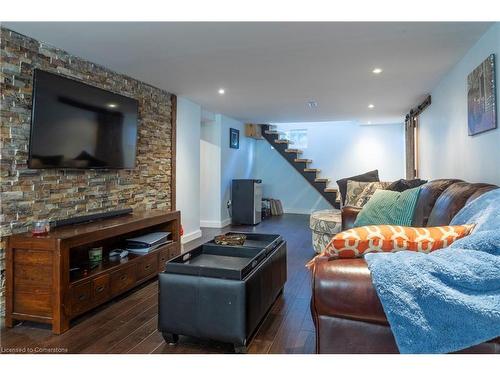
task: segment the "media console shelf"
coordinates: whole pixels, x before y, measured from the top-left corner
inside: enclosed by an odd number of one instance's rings
[[[16,234],[9,237],[6,256],[6,314],[5,323],[7,327],[12,327],[17,319],[51,324],[53,333],[59,334],[69,329],[71,319],[107,301],[156,276],[158,272],[163,271],[167,261],[180,254],[180,211],[151,210],[99,221],[56,228],[46,236],[36,237],[30,233]],[[143,255],[129,254],[128,258],[110,260],[107,254],[114,249],[123,247],[125,239],[156,231],[171,231],[171,242]],[[91,267],[88,262],[88,248],[103,246],[103,261],[96,266]]]

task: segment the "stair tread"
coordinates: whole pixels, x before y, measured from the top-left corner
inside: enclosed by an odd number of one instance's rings
[[[302,150],[296,149],[285,149],[285,152],[289,153],[293,153],[302,154],[303,152]]]
[[[326,188],[325,187],[324,192],[337,192],[339,191],[335,188]]]
[[[273,141],[276,143],[281,144],[293,144],[293,142],[285,139],[278,139]]]
[[[320,169],[314,168],[306,168],[305,167],[304,172],[320,172]]]
[[[285,133],[273,130],[267,130],[263,133],[268,134],[272,134],[281,135]]]
[[[294,159],[294,162],[301,163],[299,162],[306,163],[312,163],[313,161],[309,159],[304,159],[296,158],[298,159]]]
[[[315,182],[328,182],[331,180],[328,178],[317,178],[316,177]]]

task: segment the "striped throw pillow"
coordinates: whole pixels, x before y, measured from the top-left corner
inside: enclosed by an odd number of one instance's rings
[[[414,212],[420,191],[420,187],[406,190],[402,192],[398,192],[386,190],[376,190],[372,197],[368,201],[358,215],[354,224],[355,227],[370,225],[392,225],[411,226]]]

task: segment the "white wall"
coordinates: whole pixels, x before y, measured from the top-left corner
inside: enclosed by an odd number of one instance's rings
[[[308,136],[308,145],[301,157],[314,160],[310,168],[319,168],[321,177],[330,178],[330,187],[336,187],[335,181],[344,177],[366,172],[378,168],[381,181],[391,181],[404,177],[404,131],[403,124],[376,125],[362,125],[352,122],[324,122],[322,123],[307,123],[277,124],[278,130],[283,131],[298,129],[306,129]],[[324,198],[313,188],[308,184],[302,176],[279,155],[277,151],[272,149],[267,141],[259,141],[257,146],[254,176],[263,180],[263,196],[281,199],[285,212],[294,213],[309,213],[315,210],[331,208]]]
[[[233,179],[245,179],[252,178],[254,160],[255,140],[251,138],[245,137],[245,128],[244,123],[223,115],[217,115],[221,125],[221,209],[221,218],[222,224],[228,225],[231,221],[229,211],[227,207],[227,203],[231,198],[231,184]],[[230,128],[238,129],[240,134],[239,141],[239,149],[233,149],[229,147],[229,140]]]
[[[335,122],[303,123],[276,124],[279,131],[285,131],[295,129],[306,129],[308,137],[308,147],[300,157],[314,160],[311,167],[321,169],[321,176],[331,178],[335,188],[335,181],[344,177],[358,174],[378,168],[381,181],[387,181],[402,178],[404,173],[404,124],[360,125],[356,122],[344,121]]]
[[[447,178],[459,178],[472,182],[485,182],[500,184],[500,128],[473,136],[468,136],[467,123],[467,75],[481,63],[488,56],[494,52],[496,58],[497,100],[497,122],[498,120],[498,108],[500,96],[500,23],[495,23],[457,65],[455,65],[432,92],[432,105],[420,115],[419,145],[419,165],[421,177],[426,179]]]
[[[221,127],[220,121],[215,121],[215,115],[213,120],[202,122],[201,128],[200,151],[200,166],[201,170],[199,191],[200,197],[200,223],[201,227],[213,227],[218,228],[222,226],[221,223]]]
[[[220,114],[215,114],[212,120],[204,121],[201,126],[200,153],[201,176],[200,191],[200,218],[202,227],[212,227],[219,228],[229,225],[231,221],[227,203],[231,198],[231,183],[233,179],[252,178],[254,159],[255,140],[244,136],[244,123]],[[231,149],[229,145],[229,128],[234,128],[240,130],[240,149]]]
[[[183,242],[192,240],[201,236],[200,223],[200,139],[201,107],[185,98],[179,97],[177,101],[176,163],[176,208],[181,211],[181,219],[184,231]]]

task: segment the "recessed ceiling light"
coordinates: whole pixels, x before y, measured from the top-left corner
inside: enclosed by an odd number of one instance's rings
[[[375,68],[371,71],[373,72],[371,73],[378,74],[382,73],[383,70],[380,68]]]
[[[220,88],[218,91],[218,92],[220,95],[224,95],[225,93],[225,89],[224,88]]]
[[[107,104],[107,107],[112,108],[116,108],[117,106],[118,105],[114,103],[111,103]]]
[[[318,105],[318,104],[315,100],[311,100],[307,102],[308,107],[312,109],[312,108],[316,108]]]
[[[370,125],[373,123],[370,121],[368,121],[367,124]]]
[[[373,109],[375,107],[374,104],[369,104],[368,107],[369,109]]]

